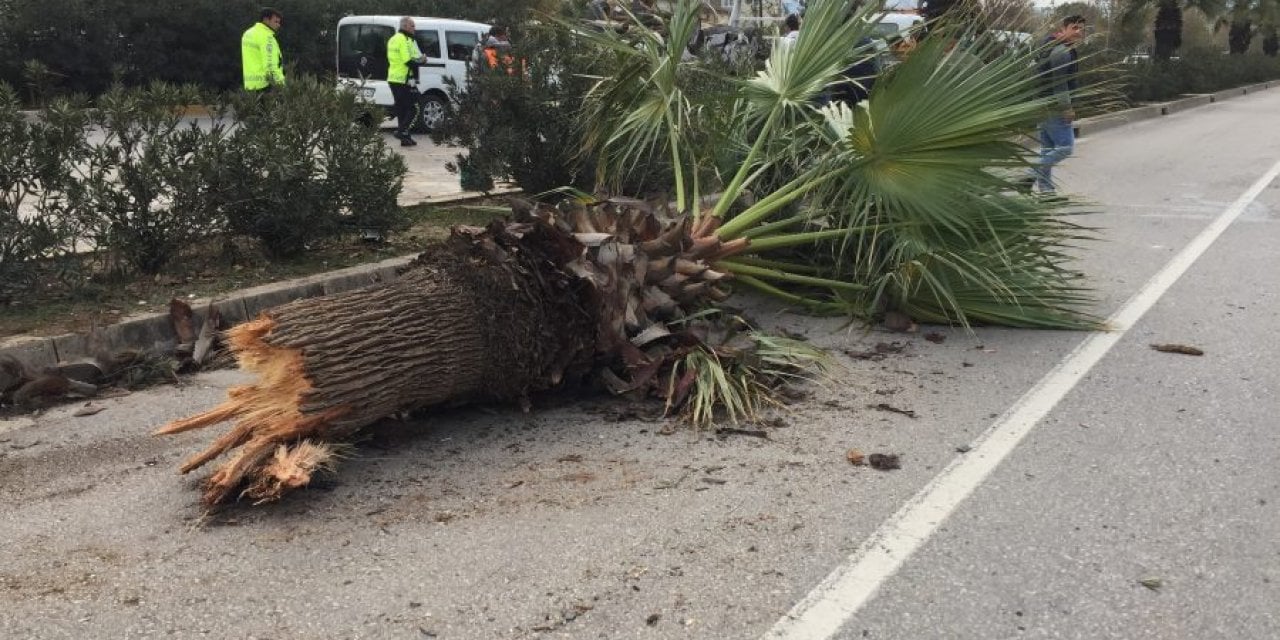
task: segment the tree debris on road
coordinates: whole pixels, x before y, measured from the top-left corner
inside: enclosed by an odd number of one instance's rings
[[[902,353],[905,348],[905,343],[895,341],[890,343],[883,342],[879,342],[870,350],[855,350],[847,349],[843,352],[852,359],[877,361],[882,360],[889,355]]]
[[[1151,344],[1150,347],[1155,350],[1161,352],[1196,356],[1200,356],[1204,355],[1204,351],[1196,347],[1181,344],[1171,343],[1165,344]]]
[[[868,408],[874,409],[880,411],[895,413],[907,416],[914,419],[918,417],[914,410],[899,408],[887,403],[879,403],[875,404],[868,404]]]
[[[868,457],[868,461],[871,467],[878,470],[895,470],[901,468],[900,456],[897,454],[889,454],[873,453]]]

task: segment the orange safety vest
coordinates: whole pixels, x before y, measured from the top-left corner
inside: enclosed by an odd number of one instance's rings
[[[515,58],[509,54],[499,56],[498,47],[488,46],[483,49],[487,64],[490,69],[498,69],[500,63],[504,67],[509,75],[515,75]]]

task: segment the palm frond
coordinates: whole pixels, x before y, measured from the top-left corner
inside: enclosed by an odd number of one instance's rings
[[[1016,180],[1034,161],[1026,137],[1051,108],[1036,72],[1042,50],[1022,51],[974,30],[936,29],[904,62],[879,75],[868,99],[853,107],[823,104],[822,94],[843,78],[848,66],[869,54],[857,44],[872,24],[869,4],[855,10],[853,0],[815,0],[809,5],[804,28],[794,43],[775,46],[763,70],[747,81],[720,78],[738,91],[736,102],[714,105],[689,99],[688,78],[715,74],[643,32],[623,56],[630,61],[618,75],[601,81],[589,102],[588,121],[597,130],[587,138],[607,156],[601,170],[613,174],[661,157],[682,168],[675,170],[677,190],[713,158],[735,160],[718,175],[726,177],[721,198],[710,212],[724,221],[709,226],[721,242],[734,242],[734,256],[717,264],[744,285],[819,312],[839,311],[866,318],[890,306],[936,321],[1081,328],[1098,324],[1084,311],[1090,300],[1069,265],[1075,243],[1094,237],[1089,230],[1065,221],[1064,211],[1018,191]],[[708,114],[714,113],[723,144],[711,151],[691,130],[712,124]],[[690,15],[696,2],[677,1],[671,29]],[[805,253],[803,269],[789,269],[787,256]]]
[[[801,341],[750,331],[739,346],[704,347],[692,350],[677,362],[673,368],[668,389],[667,414],[677,413],[695,427],[706,428],[722,418],[733,424],[756,421],[762,408],[780,405],[775,396],[781,386],[790,382],[819,381],[832,369],[832,359],[825,352]],[[677,393],[677,386],[688,385],[688,394]]]
[[[670,162],[675,184],[677,210],[687,211],[700,197],[696,170],[704,164],[695,143],[700,106],[689,100],[684,87],[691,63],[686,57],[686,45],[697,31],[699,2],[678,2],[663,34],[652,29],[631,14],[631,27],[625,36],[611,31],[581,34],[584,41],[600,47],[618,57],[619,69],[615,74],[599,80],[586,97],[584,105],[584,148],[598,158],[598,178],[603,184],[615,183],[638,167],[660,158]]]

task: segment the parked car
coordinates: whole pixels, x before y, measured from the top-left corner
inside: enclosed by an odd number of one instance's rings
[[[874,33],[878,38],[891,39],[901,38],[912,35],[922,27],[925,21],[922,15],[911,13],[887,13],[871,18],[877,21],[874,28]]]
[[[427,60],[409,77],[409,83],[415,86],[419,95],[413,130],[422,133],[437,127],[449,109],[448,81],[452,80],[460,89],[465,87],[467,74],[478,45],[490,30],[490,25],[478,22],[415,16],[417,45]],[[388,65],[386,51],[387,41],[397,32],[401,16],[365,16],[346,16],[338,22],[336,67],[339,85],[356,92],[362,98],[386,109],[390,115],[394,102],[387,80]]]
[[[1141,52],[1136,53],[1128,54],[1121,60],[1121,64],[1129,65],[1148,64],[1154,60],[1149,53]],[[1181,60],[1180,56],[1170,56],[1169,61],[1173,62]]]
[[[992,38],[997,41],[1012,49],[1029,50],[1037,44],[1033,34],[1025,32],[1004,30],[993,30],[989,32]]]

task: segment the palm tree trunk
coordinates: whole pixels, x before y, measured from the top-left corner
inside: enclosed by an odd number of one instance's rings
[[[253,481],[249,496],[268,500],[293,487],[290,478],[309,477],[310,468],[273,475],[268,469],[273,457],[288,461],[306,440],[325,442],[345,439],[359,429],[396,412],[412,408],[477,401],[527,403],[530,394],[552,388],[568,376],[587,371],[595,355],[596,319],[587,284],[557,267],[566,261],[543,228],[535,227],[519,238],[496,226],[497,233],[460,234],[420,259],[395,282],[333,296],[298,301],[266,312],[256,320],[233,329],[228,337],[242,367],[258,376],[256,383],[230,390],[228,401],[210,411],[167,425],[160,433],[177,433],[236,418],[235,427],[181,467],[184,474],[235,448],[237,454],[206,483],[206,503],[221,502],[247,480]]]
[[[1158,6],[1154,24],[1154,58],[1158,60],[1169,60],[1181,46],[1183,19],[1182,8],[1179,0],[1161,0]]]

